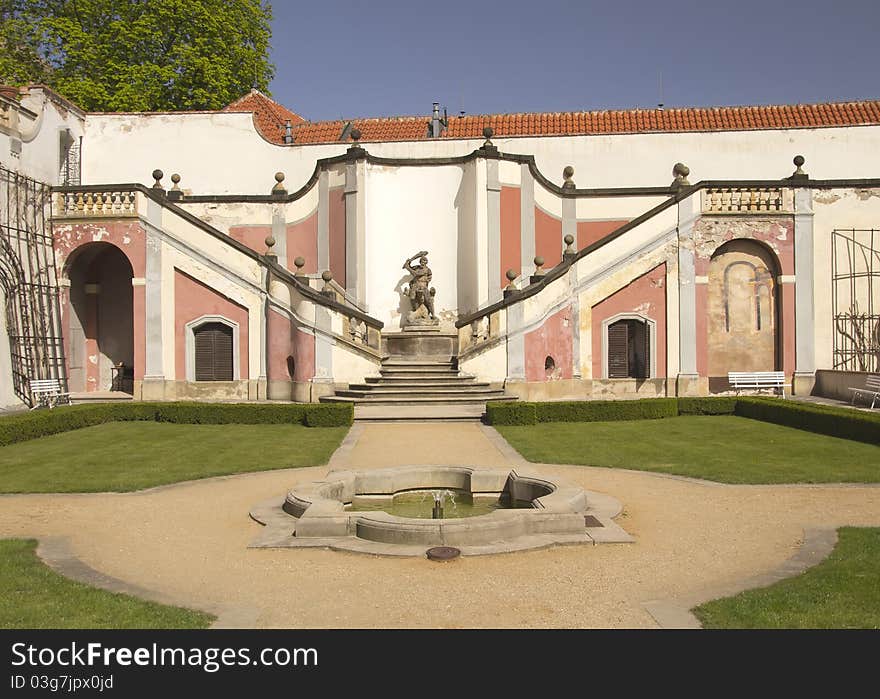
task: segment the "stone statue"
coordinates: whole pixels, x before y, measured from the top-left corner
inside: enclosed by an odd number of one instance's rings
[[[412,275],[408,287],[404,287],[404,293],[409,297],[412,310],[406,317],[407,325],[414,326],[435,326],[439,324],[439,319],[435,316],[434,303],[434,298],[436,291],[430,284],[432,277],[432,273],[428,264],[427,251],[420,251],[406,260],[403,267]],[[420,259],[418,265],[411,264],[416,258]]]

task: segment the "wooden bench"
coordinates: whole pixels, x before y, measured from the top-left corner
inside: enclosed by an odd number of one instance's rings
[[[34,379],[30,381],[30,388],[34,403],[32,410],[41,407],[46,407],[51,408],[61,404],[66,404],[70,402],[70,394],[63,391],[59,379]]]
[[[872,397],[871,408],[873,409],[880,395],[880,375],[872,375],[867,376],[864,387],[860,388],[849,388],[849,390],[853,392],[852,404],[854,404],[856,397],[864,395]]]
[[[781,371],[774,371],[770,372],[728,372],[728,381],[733,388],[738,392],[743,389],[750,389],[777,388],[781,390],[782,396],[785,399],[785,374]]]

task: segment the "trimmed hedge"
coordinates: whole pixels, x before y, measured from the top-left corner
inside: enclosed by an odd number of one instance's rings
[[[835,437],[880,445],[880,414],[774,398],[721,396],[717,397],[691,397],[609,401],[533,402],[487,403],[487,420],[491,425],[532,425],[543,422],[582,422],[651,419],[670,417],[678,415],[737,415]]]
[[[353,421],[353,405],[347,404],[256,404],[175,402],[163,403],[150,403],[132,402],[115,404],[92,404],[68,406],[11,415],[0,419],[0,446],[114,421],[151,421],[184,424],[300,424],[313,427],[349,426]]]
[[[737,401],[735,414],[741,416],[840,438],[880,445],[880,414],[866,412],[787,400],[752,398],[741,398]]]
[[[494,425],[533,425],[537,423],[536,403],[516,401],[491,401],[486,403],[486,414],[488,423]]]
[[[738,398],[733,396],[722,396],[718,397],[678,397],[678,415],[727,415],[735,413]]]
[[[651,419],[656,419],[676,416],[678,412],[677,398],[655,398],[653,399],[605,401],[542,402],[536,404],[537,422],[582,422]]]

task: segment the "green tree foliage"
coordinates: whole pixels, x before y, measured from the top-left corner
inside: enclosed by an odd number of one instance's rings
[[[15,84],[41,81],[89,111],[136,111],[190,109],[218,109],[254,88],[266,91],[275,67],[268,60],[271,6],[260,0],[0,0],[0,81]]]

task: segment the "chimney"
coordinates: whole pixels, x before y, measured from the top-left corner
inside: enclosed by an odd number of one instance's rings
[[[433,109],[431,125],[431,138],[439,138],[441,131],[441,124],[439,106],[439,102],[433,102]]]
[[[292,133],[292,127],[290,119],[286,120],[283,140],[285,144],[289,144],[293,143],[294,139]]]

